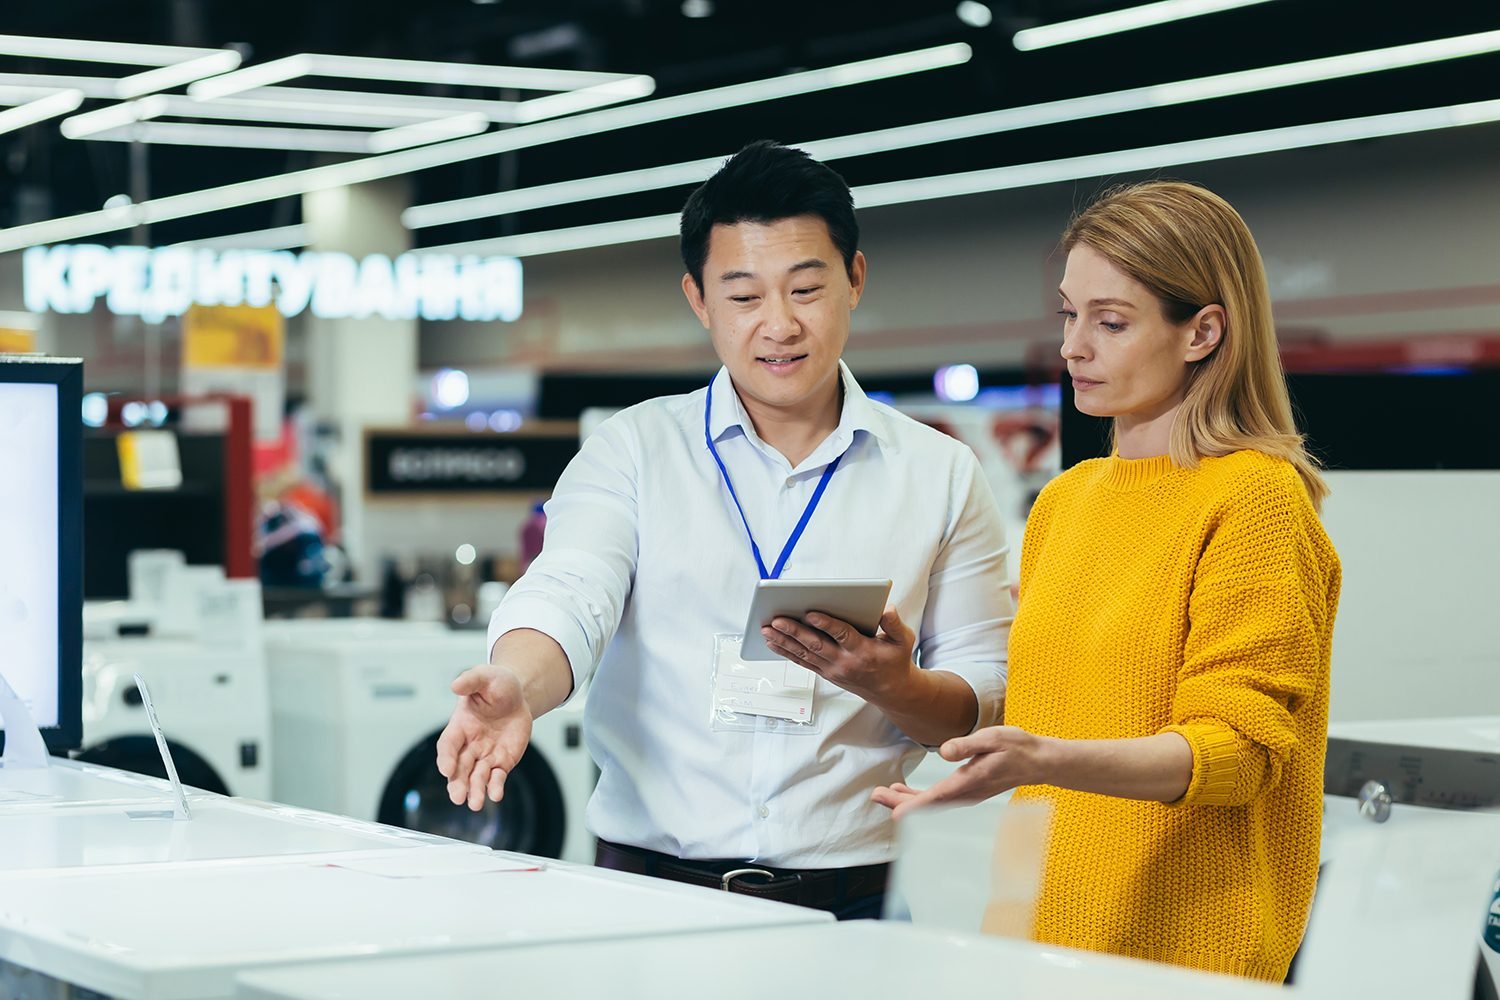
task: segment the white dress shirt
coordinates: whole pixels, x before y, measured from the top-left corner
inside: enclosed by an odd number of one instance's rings
[[[761,717],[754,731],[716,731],[710,722],[714,635],[742,633],[758,572],[745,529],[705,440],[705,390],[641,403],[604,421],[566,468],[548,505],[544,551],[508,594],[489,622],[489,645],[514,628],[536,629],[559,642],[572,667],[576,692],[592,679],[585,714],[585,739],[602,775],[587,812],[588,829],[603,839],[690,859],[748,859],[780,867],[831,868],[890,861],[895,851],[890,811],[869,801],[871,789],[905,779],[925,751],[865,700],[818,679],[815,732]],[[973,453],[959,442],[869,399],[841,363],[845,400],[837,429],[797,468],[758,437],[725,369],[715,377],[709,428],[768,566],[780,554],[828,463],[844,455],[783,574],[784,579],[891,578],[891,602],[918,635],[917,663],[961,676],[978,695],[978,726],[996,724],[1001,714],[1011,617],[1003,520]]]

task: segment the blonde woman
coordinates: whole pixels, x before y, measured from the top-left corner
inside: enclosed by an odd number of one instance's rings
[[[1114,455],[1075,466],[1045,487],[1028,520],[1021,565],[1019,610],[1012,629],[1005,723],[943,744],[943,757],[968,763],[925,793],[900,785],[875,790],[875,800],[901,813],[932,803],[976,801],[1015,787],[1017,800],[1049,800],[1054,814],[1034,933],[1038,940],[1274,981],[1283,979],[1304,932],[1318,867],[1331,640],[1341,567],[1316,513],[1327,490],[1297,433],[1279,360],[1262,260],[1244,221],[1224,199],[1188,183],[1154,182],[1112,191],[1075,218],[1063,238],[1068,264],[1061,284],[1062,350],[1082,412],[1114,418]]]

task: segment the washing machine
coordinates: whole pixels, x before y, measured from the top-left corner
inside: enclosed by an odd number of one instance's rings
[[[192,640],[144,636],[85,640],[83,671],[83,744],[75,759],[143,774],[166,777],[134,677],[137,672],[148,682],[160,721],[182,782],[207,791],[262,800],[271,798],[270,706],[264,657],[259,645],[226,647]]]
[[[583,825],[584,810],[598,774],[582,742],[582,697],[536,721],[529,750],[507,780],[504,799],[476,813],[448,801],[445,780],[436,768],[436,742],[456,703],[449,685],[459,673],[485,659],[484,632],[446,630],[419,623],[350,620],[346,622],[283,622],[268,631],[266,643],[271,695],[272,737],[277,749],[271,790],[278,801],[395,825],[508,850],[591,863],[594,846]]]
[[[1418,820],[1437,820],[1455,811],[1500,809],[1500,716],[1344,722],[1330,724],[1326,772],[1322,856],[1324,863],[1339,858],[1341,835],[1358,830],[1395,829]],[[1500,994],[1500,876],[1495,875],[1484,912],[1475,912],[1474,926],[1479,927],[1479,951],[1473,996],[1478,1000],[1495,1000]]]

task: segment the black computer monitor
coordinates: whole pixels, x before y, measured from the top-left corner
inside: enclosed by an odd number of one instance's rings
[[[31,711],[49,749],[55,753],[77,748],[81,743],[82,639],[81,400],[84,370],[81,360],[0,354],[0,510],[0,670]]]

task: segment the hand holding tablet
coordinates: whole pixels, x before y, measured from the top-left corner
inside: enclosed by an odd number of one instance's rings
[[[817,612],[848,623],[866,636],[875,636],[892,586],[891,580],[809,580],[763,579],[758,583],[753,597],[739,654],[744,660],[774,660],[782,657],[767,646],[761,630],[776,618],[781,617],[804,621],[809,613]]]

